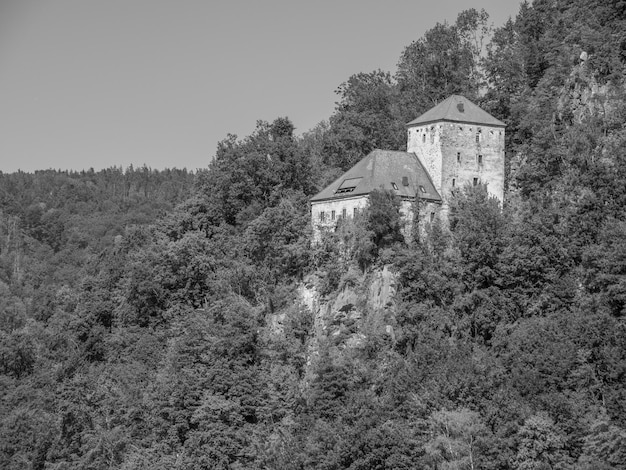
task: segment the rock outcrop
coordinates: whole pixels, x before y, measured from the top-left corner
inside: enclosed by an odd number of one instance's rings
[[[338,291],[328,296],[321,296],[316,288],[319,280],[315,275],[309,276],[298,289],[300,303],[309,310],[313,320],[313,327],[307,350],[307,363],[309,370],[319,357],[322,345],[327,348],[330,355],[336,358],[346,355],[357,355],[367,347],[368,341],[372,340],[395,341],[395,304],[394,297],[396,292],[397,276],[388,265],[381,270],[372,272],[356,281],[344,283]]]

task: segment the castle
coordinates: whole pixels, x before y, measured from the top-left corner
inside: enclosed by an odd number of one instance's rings
[[[502,201],[504,197],[504,152],[505,124],[489,114],[463,96],[453,95],[407,124],[407,151],[374,150],[339,178],[325,188],[311,199],[311,216],[316,240],[322,230],[334,229],[339,219],[352,217],[367,206],[369,193],[377,188],[395,192],[401,200],[401,216],[408,221],[413,217],[411,207],[417,196],[424,204],[422,222],[432,222],[436,216],[447,218],[450,199],[455,188],[461,188],[466,185],[486,184],[488,192]]]

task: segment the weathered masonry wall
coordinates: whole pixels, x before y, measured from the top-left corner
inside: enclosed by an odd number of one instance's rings
[[[313,243],[321,242],[321,234],[325,231],[333,231],[339,220],[344,217],[344,209],[346,218],[351,218],[355,215],[355,211],[359,212],[365,209],[368,205],[369,200],[368,196],[364,195],[347,199],[312,202],[311,207],[311,213],[313,232]],[[420,210],[420,219],[419,223],[420,231],[424,232],[427,226],[437,217],[442,205],[440,203],[424,202]],[[413,200],[402,199],[400,209],[400,215],[404,223],[403,233],[407,240],[410,236],[414,218],[413,205]]]
[[[407,151],[416,153],[429,172],[435,186],[444,200],[444,209],[446,208],[452,191],[465,185],[486,184],[489,193],[503,202],[504,196],[504,128],[500,127],[463,123],[439,122],[432,124],[412,127],[408,129]]]
[[[333,200],[312,202],[311,207],[311,220],[314,231],[313,238],[314,243],[320,241],[322,230],[334,230],[338,220],[344,217],[348,218],[352,218],[356,212],[360,211],[366,208],[368,203],[368,197],[365,195],[349,198]]]
[[[442,204],[433,202],[422,202],[420,205],[419,215],[418,225],[421,237],[425,236],[427,229],[439,216]],[[411,233],[414,228],[414,220],[415,216],[414,209],[414,201],[408,200],[401,200],[400,214],[403,221],[404,221],[403,234],[406,240],[411,239]]]
[[[443,127],[441,123],[437,123],[416,127],[408,128],[407,147],[407,151],[416,154],[429,174],[437,191],[443,196],[441,189],[441,185],[443,169],[443,160],[441,144]]]
[[[486,184],[488,192],[502,202],[504,198],[504,129],[500,127],[481,126],[455,123],[445,123],[442,141],[442,152],[444,160],[444,170],[442,176],[442,191],[448,196],[452,190],[458,186],[462,187],[467,184],[472,185],[476,183]]]

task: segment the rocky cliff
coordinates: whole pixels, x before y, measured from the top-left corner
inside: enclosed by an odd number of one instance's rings
[[[319,358],[322,347],[326,347],[330,356],[336,360],[344,356],[357,357],[366,350],[370,341],[388,341],[395,342],[395,317],[396,307],[394,298],[397,286],[397,276],[388,266],[343,283],[337,291],[325,296],[320,295],[318,287],[320,279],[314,275],[307,277],[298,289],[299,301],[309,312],[313,320],[313,326],[307,349],[307,371],[315,370],[315,366]]]

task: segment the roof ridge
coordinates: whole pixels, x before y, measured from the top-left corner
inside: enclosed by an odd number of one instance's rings
[[[327,200],[334,200],[366,196],[371,190],[385,188],[396,192],[401,197],[415,197],[417,189],[422,185],[425,189],[423,198],[435,201],[441,201],[441,197],[435,188],[430,175],[415,153],[399,150],[390,150],[374,149],[367,155],[346,172],[317,194],[311,198],[312,202]],[[410,188],[402,185],[393,186],[393,183],[401,180],[403,176],[409,176],[414,183]],[[354,185],[343,187],[345,180],[357,180]]]
[[[453,94],[444,100],[428,110],[415,119],[406,124],[407,127],[415,125],[424,124],[440,121],[463,122],[467,123],[488,125],[500,127],[504,127],[507,125],[496,118],[462,95]],[[457,106],[454,106],[455,102]]]
[[[441,197],[438,193],[437,189],[435,188],[434,183],[430,174],[426,169],[422,163],[418,156],[415,152],[410,152],[415,158],[418,163],[423,170],[428,180],[439,197]],[[418,194],[416,191],[416,196],[417,198]]]

